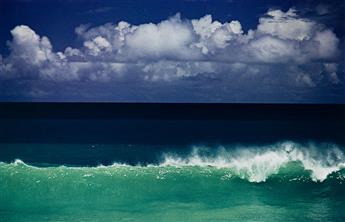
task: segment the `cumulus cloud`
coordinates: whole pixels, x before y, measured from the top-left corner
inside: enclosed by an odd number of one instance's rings
[[[87,48],[88,52],[89,53],[94,56],[98,56],[100,53],[105,52],[111,52],[112,48],[110,43],[104,37],[98,36],[97,37],[89,41],[86,41],[84,42],[84,46]]]
[[[2,65],[7,72],[1,73],[7,77],[11,77],[11,75],[30,75],[28,74],[38,75],[48,66],[54,65],[58,62],[59,56],[52,51],[52,46],[48,38],[44,36],[42,38],[31,29],[28,26],[22,25],[14,28],[11,33],[13,37],[12,41],[8,43],[11,52],[7,59],[5,58]]]
[[[235,20],[223,23],[212,19],[212,15],[207,15],[199,19],[183,20],[179,14],[157,24],[152,23],[137,25],[132,25],[126,22],[121,22],[115,25],[109,24],[89,29],[84,25],[77,28],[76,32],[84,41],[86,56],[95,56],[99,59],[107,58],[117,61],[151,61],[164,60],[189,61],[202,61],[248,62],[255,63],[259,62],[274,63],[303,63],[322,59],[331,60],[338,54],[338,38],[331,30],[316,22],[298,16],[295,10],[291,9],[286,12],[279,10],[269,10],[266,15],[259,19],[259,23],[256,30],[243,31],[240,22]]]
[[[12,39],[9,43],[10,53],[8,57],[4,58],[0,57],[0,78],[33,78],[64,81],[73,80],[106,81],[130,76],[146,81],[170,81],[175,79],[190,78],[200,75],[209,74],[221,76],[235,74],[239,77],[249,75],[253,76],[264,73],[273,75],[276,65],[285,66],[301,67],[312,64],[321,65],[331,83],[337,84],[342,80],[338,77],[336,60],[339,52],[339,40],[332,30],[319,23],[306,18],[301,18],[296,10],[290,9],[286,12],[279,10],[270,10],[260,18],[256,29],[244,31],[240,22],[236,20],[222,23],[213,19],[211,15],[191,20],[184,19],[178,14],[157,24],[152,23],[133,25],[123,21],[116,24],[109,23],[98,27],[90,27],[86,25],[82,25],[76,28],[75,32],[83,43],[81,48],[68,47],[62,52],[55,52],[50,41],[47,37],[39,35],[29,27],[24,25],[17,26],[11,31]],[[298,72],[290,79],[297,85],[316,86],[320,78],[314,78],[304,71]]]
[[[270,34],[279,38],[282,39],[298,40],[300,41],[304,40],[308,40],[312,38],[319,27],[319,25],[312,21],[306,19],[302,19],[298,17],[296,11],[290,8],[286,13],[280,10],[272,10],[268,11],[266,17],[260,18],[258,28],[257,27],[258,32]]]
[[[52,46],[48,38],[44,36],[42,38],[27,26],[22,25],[14,28],[11,32],[13,38],[12,42],[9,43],[12,53],[11,55],[13,59],[23,60],[25,62],[29,62],[35,65],[39,65],[46,61],[52,59]]]

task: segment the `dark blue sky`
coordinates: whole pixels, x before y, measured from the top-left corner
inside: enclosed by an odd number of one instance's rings
[[[190,102],[249,102],[344,103],[344,6],[343,1],[270,1],[230,0],[138,1],[131,0],[105,1],[77,0],[41,1],[29,0],[13,1],[1,0],[0,5],[0,54],[2,58],[0,65],[0,101],[143,101]],[[125,21],[135,28],[118,43],[120,34],[117,30],[119,21]],[[201,18],[211,14],[213,23],[207,24],[202,34],[193,21]],[[158,24],[162,21],[167,21],[168,25],[163,29],[143,26],[148,23]],[[228,28],[238,24],[227,25],[234,20],[239,21],[240,33]],[[80,50],[76,55],[65,49],[69,48]],[[178,21],[170,18],[180,13]],[[45,44],[44,35],[48,38],[49,44]],[[77,27],[84,27],[78,34]],[[289,25],[280,29],[280,24]],[[199,22],[199,27],[205,27]]]

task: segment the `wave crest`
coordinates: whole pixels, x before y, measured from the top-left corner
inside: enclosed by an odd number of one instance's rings
[[[333,144],[311,144],[304,145],[292,142],[283,142],[268,146],[228,147],[221,146],[217,148],[213,148],[202,146],[195,146],[189,154],[184,155],[173,153],[165,153],[162,160],[159,164],[139,165],[130,165],[123,163],[115,163],[109,166],[100,165],[96,167],[80,167],[43,165],[54,171],[68,170],[81,171],[80,173],[101,171],[124,172],[125,177],[128,172],[135,172],[135,175],[144,174],[148,173],[153,175],[162,173],[161,171],[173,173],[186,173],[190,172],[190,167],[195,167],[202,168],[200,172],[197,168],[193,173],[199,173],[207,168],[222,169],[218,172],[224,173],[225,177],[236,177],[253,182],[264,182],[272,176],[276,175],[285,177],[287,173],[295,175],[300,173],[301,167],[306,171],[312,180],[316,182],[321,182],[327,179],[330,174],[337,172],[342,172],[337,178],[343,180],[345,175],[342,169],[345,169],[345,156],[343,152],[343,148]],[[42,167],[28,165],[21,160],[16,159],[12,164],[0,163],[0,167],[28,167],[34,169],[42,169]],[[173,168],[183,168],[182,171],[178,169]],[[296,165],[298,168],[296,172]]]
[[[312,180],[322,182],[332,173],[340,170],[345,167],[345,157],[343,152],[335,145],[326,144],[316,146],[312,144],[305,146],[291,142],[283,142],[271,146],[259,147],[243,147],[229,150],[224,147],[219,147],[215,152],[206,147],[194,147],[191,153],[185,157],[183,157],[173,154],[165,154],[162,162],[159,166],[174,166],[178,167],[187,166],[197,166],[204,167],[209,166],[219,168],[228,168],[241,178],[249,180],[251,182],[265,182],[269,176],[277,174],[282,167],[291,162],[297,162],[301,163],[305,170],[310,171]]]

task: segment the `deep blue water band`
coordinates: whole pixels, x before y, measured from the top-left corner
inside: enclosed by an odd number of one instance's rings
[[[198,143],[209,144],[239,143],[252,144],[269,144],[284,140],[292,140],[298,142],[314,141],[319,142],[331,142],[339,144],[345,144],[345,105],[289,104],[204,104],[116,103],[0,103],[0,143],[84,143],[139,144],[177,144],[181,145]]]

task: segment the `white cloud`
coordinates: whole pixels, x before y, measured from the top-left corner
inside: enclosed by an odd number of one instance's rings
[[[273,37],[268,35],[269,36],[264,36],[251,41],[250,42],[247,47],[246,50],[248,54],[253,56],[253,61],[264,62],[269,63],[273,61],[276,62],[288,63],[294,61],[302,59],[302,54],[295,44],[285,40]]]
[[[76,56],[77,57],[81,57],[82,55],[79,49],[71,48],[72,47],[67,47],[64,52],[64,55],[67,57],[72,57]]]
[[[327,73],[330,80],[333,84],[337,84],[341,81],[340,80],[337,74],[338,68],[339,65],[336,63],[324,63],[324,67],[326,72]]]
[[[100,36],[98,36],[96,37],[90,41],[86,41],[84,42],[84,46],[88,49],[89,53],[94,56],[98,56],[101,52],[110,52],[112,51],[112,47],[110,43],[104,38]]]
[[[13,39],[9,44],[11,51],[11,55],[12,59],[19,60],[29,63],[33,65],[39,65],[46,61],[47,61],[53,58],[52,51],[52,46],[48,38],[44,36],[42,38],[38,35],[31,29],[28,26],[22,25],[14,28],[11,32]]]
[[[332,30],[316,22],[299,16],[297,11],[291,9],[285,12],[280,10],[270,10],[260,19],[257,28],[253,30],[244,31],[239,21],[220,22],[213,20],[211,15],[207,15],[199,19],[181,19],[179,14],[157,24],[152,23],[132,25],[124,21],[114,24],[109,23],[101,26],[91,28],[87,25],[81,25],[74,30],[84,45],[80,48],[67,47],[63,52],[54,52],[49,40],[46,36],[41,37],[29,27],[23,25],[15,27],[11,32],[13,38],[9,43],[11,52],[8,57],[0,59],[0,77],[7,78],[23,75],[29,78],[37,77],[45,79],[65,81],[70,80],[108,81],[112,79],[134,76],[146,80],[171,80],[208,73],[215,75],[234,73],[240,76],[242,72],[252,76],[260,72],[270,72],[266,69],[258,69],[256,65],[268,66],[278,64],[282,66],[301,66],[312,63],[332,63],[338,54],[339,40]],[[318,82],[307,74],[296,74],[293,78],[298,85],[315,86]],[[336,71],[326,71],[332,83],[340,83]],[[325,65],[326,70],[330,69],[331,65]]]
[[[315,82],[313,80],[309,75],[305,73],[300,73],[302,74],[297,75],[296,80],[297,85],[301,86],[314,87],[316,86]]]
[[[322,30],[324,31],[317,32],[314,38],[315,42],[316,40],[317,45],[315,45],[315,51],[313,51],[314,55],[314,57],[322,59],[326,59],[334,57],[338,52],[338,43],[339,41],[335,34],[330,30]]]
[[[142,71],[144,72],[144,79],[149,80],[155,81],[160,80],[168,80],[168,81],[183,77],[192,77],[204,73],[215,73],[216,69],[215,64],[210,62],[183,62],[163,61],[159,61],[161,62],[150,63],[142,67]]]
[[[288,63],[292,62],[301,63],[323,59],[333,59],[337,54],[339,41],[334,33],[319,23],[298,16],[297,11],[291,9],[286,12],[279,10],[269,10],[265,16],[259,19],[259,23],[256,30],[243,31],[240,21],[231,21],[223,23],[213,20],[211,15],[207,15],[199,19],[187,20],[182,20],[179,14],[157,24],[152,23],[137,25],[132,25],[123,21],[115,25],[109,24],[89,29],[84,25],[77,28],[76,32],[84,41],[84,54],[95,57],[100,60],[105,58],[115,61],[130,62],[141,60],[145,61],[170,60],[180,61],[211,60],[231,62],[245,62]],[[108,42],[103,47],[103,51],[95,41],[97,39]]]
[[[132,57],[143,59],[147,58],[152,59],[159,60],[163,58],[185,60],[194,59],[189,56],[194,57],[190,45],[194,39],[193,33],[189,25],[181,20],[179,14],[173,17],[156,25],[151,23],[138,26],[134,31],[124,37],[125,44],[124,55],[128,54]]]
[[[198,36],[199,40],[195,43],[193,45],[201,49],[201,51],[204,55],[217,53],[217,49],[224,49],[229,45],[231,41],[239,41],[239,39],[244,39],[245,37],[243,34],[242,27],[239,21],[232,21],[229,23],[225,23],[223,24],[218,21],[212,21],[212,15],[207,15],[199,19],[195,19],[191,21],[194,31]]]
[[[312,21],[298,17],[297,13],[294,9],[290,9],[285,13],[280,10],[272,10],[268,11],[265,17],[260,18],[259,23],[257,30],[260,33],[271,34],[269,35],[275,36],[281,39],[286,39],[302,41],[303,40],[310,40],[317,30],[320,28],[318,24]]]

